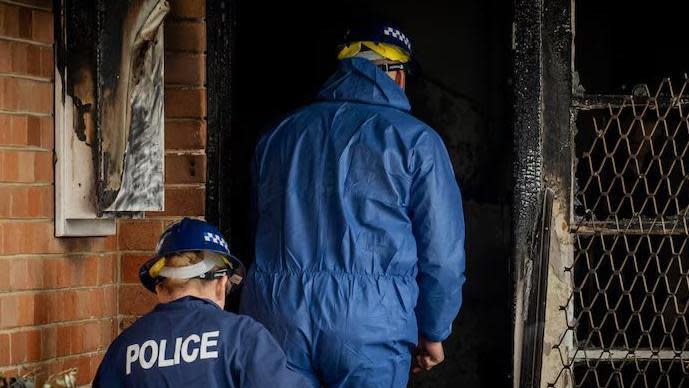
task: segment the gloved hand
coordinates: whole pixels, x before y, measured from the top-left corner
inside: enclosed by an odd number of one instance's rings
[[[418,373],[425,369],[427,371],[444,361],[444,352],[442,342],[433,342],[428,340],[421,336],[414,353],[414,358],[412,366],[412,373]]]

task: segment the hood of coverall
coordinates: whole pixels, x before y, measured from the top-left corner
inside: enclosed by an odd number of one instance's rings
[[[347,101],[370,104],[387,106],[408,112],[411,108],[407,97],[402,89],[388,75],[369,60],[361,58],[349,58],[341,61],[337,71],[325,84],[318,95],[318,100],[331,101]]]

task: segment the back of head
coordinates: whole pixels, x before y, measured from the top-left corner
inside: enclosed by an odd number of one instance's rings
[[[224,305],[224,296],[241,283],[245,273],[244,265],[230,251],[229,246],[217,227],[201,220],[185,218],[165,229],[161,237],[154,255],[139,268],[139,277],[143,285],[150,291],[157,294],[160,301],[168,301],[187,296],[198,296],[213,299],[220,305]]]
[[[165,258],[165,267],[174,268],[186,267],[200,262],[204,259],[202,253],[198,251],[191,251],[178,253]],[[182,292],[185,290],[202,286],[203,280],[196,278],[187,279],[177,278],[164,278],[159,284],[167,293]]]

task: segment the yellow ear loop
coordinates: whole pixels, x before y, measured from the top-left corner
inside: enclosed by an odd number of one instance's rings
[[[361,42],[355,42],[344,46],[338,54],[338,60],[342,60],[344,59],[353,57],[357,55],[361,50]]]
[[[149,274],[153,279],[157,278],[160,272],[165,265],[165,258],[163,257],[156,261],[149,269]]]

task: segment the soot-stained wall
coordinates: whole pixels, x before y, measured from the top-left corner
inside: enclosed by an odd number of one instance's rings
[[[260,135],[291,110],[310,101],[318,88],[336,66],[334,44],[341,37],[345,21],[353,15],[375,12],[395,20],[412,39],[423,72],[410,79],[408,91],[415,115],[435,128],[445,141],[463,192],[467,230],[467,281],[464,291],[464,305],[454,325],[454,333],[446,343],[446,361],[434,370],[412,379],[411,387],[497,387],[508,386],[512,355],[511,309],[512,303],[510,260],[512,141],[509,76],[510,70],[511,2],[498,0],[457,2],[451,0],[363,2],[342,1],[339,10],[317,2],[274,2],[265,13],[266,4],[239,3],[237,11],[236,45],[233,60],[232,183],[232,243],[244,257],[251,257],[251,239],[248,230],[248,217],[243,210],[248,208],[249,163],[254,145]]]

